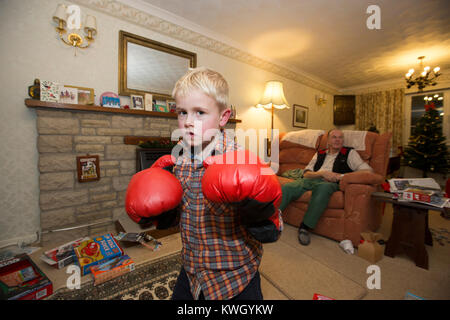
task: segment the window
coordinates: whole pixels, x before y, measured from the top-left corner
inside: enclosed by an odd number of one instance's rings
[[[411,99],[411,124],[410,128],[411,128],[410,134],[413,134],[415,125],[425,112],[425,105],[432,103],[434,103],[435,106],[440,115],[441,121],[443,121],[444,111],[444,97],[443,92],[439,92],[435,93],[431,93],[422,95],[413,96]]]
[[[418,120],[425,112],[424,106],[430,102],[434,102],[435,105],[440,114],[442,122],[443,134],[446,138],[447,145],[450,149],[450,88],[447,87],[437,89],[423,92],[406,93],[405,96],[404,112],[403,133],[403,146],[406,146]],[[426,96],[428,100],[425,100]]]

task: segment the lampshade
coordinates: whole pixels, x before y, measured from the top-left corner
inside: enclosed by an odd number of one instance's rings
[[[67,15],[66,11],[67,9],[65,5],[63,4],[58,4],[57,8],[53,16],[53,20],[58,23],[59,23],[59,20],[62,20],[65,25],[67,19]]]
[[[279,81],[267,81],[264,92],[262,97],[260,101],[257,105],[257,107],[263,107],[269,109],[273,108],[280,109],[289,108],[288,103],[284,95],[283,87],[283,83]]]
[[[85,30],[86,32],[90,30],[91,31],[95,34],[96,32],[96,27],[97,29],[96,22],[96,18],[93,16],[89,15],[86,17]]]

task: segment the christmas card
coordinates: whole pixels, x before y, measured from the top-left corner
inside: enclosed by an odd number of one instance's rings
[[[40,82],[40,99],[41,101],[54,102],[59,102],[60,97],[59,92],[60,86],[58,83],[51,81],[44,80]]]

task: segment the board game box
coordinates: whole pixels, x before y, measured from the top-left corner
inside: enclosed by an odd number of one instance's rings
[[[105,262],[91,267],[91,272],[94,278],[94,286],[102,283],[122,275],[135,270],[135,264],[133,260],[127,255],[122,255],[124,256],[117,257]]]
[[[79,246],[82,241],[86,241],[90,239],[89,237],[84,237],[65,244],[47,251],[43,254],[40,258],[48,264],[56,268],[60,269],[75,262],[76,258],[75,254],[73,249],[78,246]]]
[[[77,262],[81,269],[82,276],[90,273],[90,268],[101,263],[116,257],[123,256],[123,251],[118,242],[114,238],[112,234],[106,234],[86,241],[81,242],[80,245],[74,248],[74,251],[77,258]]]
[[[0,262],[0,300],[39,300],[45,298],[53,293],[53,287],[52,283],[27,254],[21,254],[12,258],[4,260]]]

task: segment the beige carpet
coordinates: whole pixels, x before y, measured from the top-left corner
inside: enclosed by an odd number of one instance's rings
[[[429,258],[429,269],[427,270],[415,266],[414,262],[407,256],[402,254],[393,258],[385,256],[375,264],[380,267],[381,275],[381,289],[367,289],[366,284],[368,277],[367,268],[371,263],[357,256],[357,251],[352,255],[344,253],[340,248],[338,242],[312,233],[310,246],[300,246],[297,239],[297,228],[285,224],[285,228],[280,240],[296,248],[296,250],[312,258],[340,274],[352,280],[366,289],[366,295],[361,299],[368,300],[403,300],[407,291],[426,299],[445,300],[450,300],[450,244],[443,246],[434,241],[432,246],[426,246]],[[450,221],[441,217],[439,212],[429,211],[429,227],[436,229],[443,228],[450,231]],[[387,204],[381,227],[377,230],[384,235],[383,239],[388,240],[390,235],[392,222],[392,207]]]
[[[359,299],[366,294],[366,290],[361,286],[352,280],[336,272],[320,262],[303,253],[297,249],[298,245],[293,246],[281,240],[274,243],[264,245],[264,253],[260,269],[261,276],[276,288],[287,298],[297,300],[311,300],[315,292],[339,300],[350,300]],[[263,287],[264,299],[276,299],[276,297],[271,295],[271,289]]]

